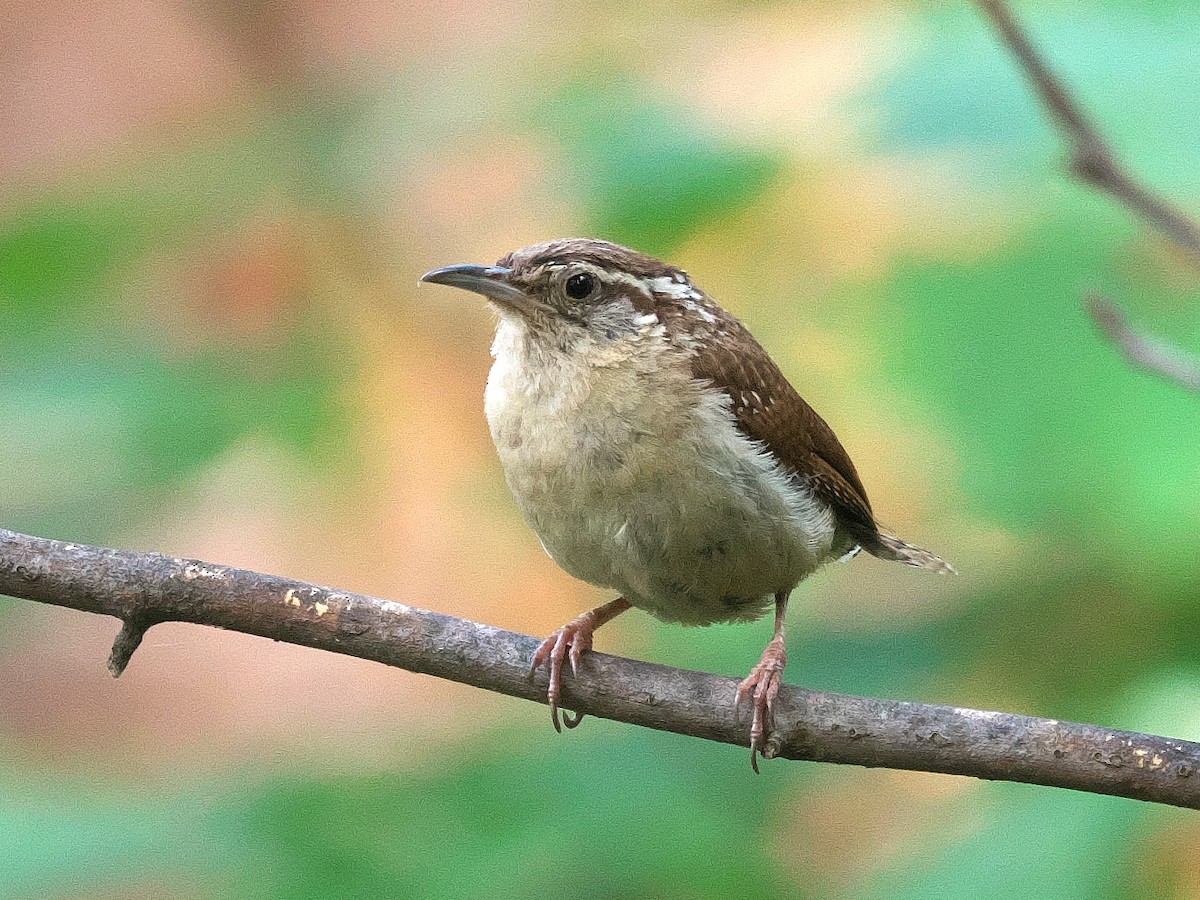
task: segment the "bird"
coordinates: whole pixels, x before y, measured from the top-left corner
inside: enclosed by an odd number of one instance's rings
[[[747,328],[700,289],[685,271],[641,252],[605,240],[566,237],[513,250],[493,265],[457,264],[431,270],[420,281],[463,289],[485,297],[498,318],[484,400],[486,418],[510,492],[549,556],[571,576],[619,595],[552,632],[534,651],[529,674],[546,667],[551,721],[558,732],[564,666],[577,678],[584,653],[591,649],[595,630],[635,606],[663,621],[695,626],[755,621],[774,609],[774,631],[758,663],[732,697],[735,718],[749,704],[751,766],[758,773],[786,663],[785,616],[792,589],[824,564],[866,553],[938,573],[955,572],[943,559],[881,530],[857,470],[829,425],[807,404]],[[583,717],[563,710],[563,723],[573,729]]]

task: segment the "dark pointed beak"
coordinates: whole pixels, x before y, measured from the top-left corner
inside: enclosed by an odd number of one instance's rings
[[[497,266],[483,266],[467,264],[458,264],[435,269],[422,275],[419,281],[451,286],[477,293],[497,302],[522,312],[527,312],[538,304],[508,281],[511,269]]]

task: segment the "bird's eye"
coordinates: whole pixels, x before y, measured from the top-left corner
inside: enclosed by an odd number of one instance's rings
[[[596,285],[595,275],[584,272],[572,275],[565,281],[565,292],[568,297],[577,300],[582,300],[588,297],[593,291]]]

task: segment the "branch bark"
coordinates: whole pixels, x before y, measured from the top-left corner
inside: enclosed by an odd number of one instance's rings
[[[381,599],[207,562],[54,541],[0,529],[0,593],[119,618],[123,623],[109,666],[119,675],[146,630],[159,622],[176,621],[208,625],[359,657],[525,699],[546,703],[546,675],[528,676],[529,661],[538,641],[531,637]],[[1200,809],[1200,744],[1143,734],[1006,713],[833,694],[785,685],[778,697],[775,728],[766,756],[944,773],[1068,788]],[[589,652],[579,679],[564,678],[564,700],[567,707],[590,715],[746,747],[748,725],[735,720],[732,701],[737,683],[734,679]]]

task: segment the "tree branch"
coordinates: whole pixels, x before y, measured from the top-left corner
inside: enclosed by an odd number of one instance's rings
[[[1073,145],[1071,169],[1075,175],[1094,187],[1106,192],[1165,234],[1184,251],[1195,265],[1200,266],[1200,226],[1171,202],[1155,193],[1135,179],[1118,160],[1096,127],[1089,121],[1080,104],[1034,46],[1028,35],[1015,18],[1005,0],[979,0],[980,6],[1025,73],[1055,123]]]
[[[525,699],[546,703],[545,674],[528,677],[529,661],[538,642],[534,638],[376,598],[206,562],[53,541],[0,529],[0,593],[119,618],[124,622],[109,667],[118,675],[146,629],[159,622],[178,621],[214,626],[368,659]],[[777,700],[775,731],[766,756],[944,773],[1055,786],[1200,809],[1200,744],[1129,732],[1004,713],[824,693],[785,685]],[[584,657],[583,676],[563,683],[566,706],[590,715],[746,747],[748,724],[734,720],[733,702],[736,680],[591,652]]]
[[[1041,55],[1004,0],[979,0],[979,5],[1028,78],[1053,121],[1073,145],[1071,171],[1084,182],[1113,196],[1123,205],[1160,230],[1179,247],[1193,264],[1200,267],[1200,226],[1176,206],[1144,186],[1121,165],[1097,128],[1091,123],[1074,96]],[[1114,303],[1094,293],[1087,298],[1087,309],[1094,322],[1129,361],[1195,391],[1200,391],[1200,363],[1183,349],[1161,339],[1134,331]]]

